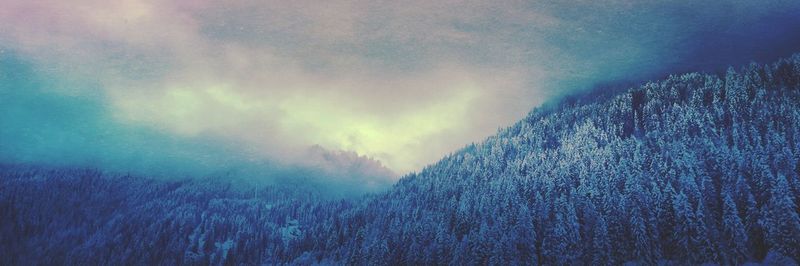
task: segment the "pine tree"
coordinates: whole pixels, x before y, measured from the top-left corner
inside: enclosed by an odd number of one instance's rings
[[[675,229],[672,236],[673,240],[677,248],[677,259],[686,262],[696,262],[692,256],[695,251],[691,237],[692,233],[692,225],[695,221],[694,216],[694,212],[691,207],[686,196],[683,192],[679,192],[676,196],[673,205],[676,220],[675,225]]]
[[[532,224],[530,212],[526,206],[522,205],[518,210],[517,220],[514,225],[513,233],[511,234],[513,237],[513,244],[520,256],[519,260],[526,264],[538,265],[538,262],[536,246],[536,239],[537,237]]]
[[[727,190],[723,192],[723,235],[721,240],[725,248],[723,250],[726,256],[724,263],[737,265],[742,264],[746,260],[749,253],[747,246],[749,241],[745,229],[744,225],[741,221],[737,207],[729,192]]]
[[[662,256],[666,258],[672,258],[678,254],[677,248],[674,237],[671,235],[675,229],[676,218],[674,204],[675,192],[671,185],[667,184],[664,190],[662,199],[657,206],[658,210],[658,216],[659,238],[658,238],[661,243],[662,251]]]
[[[635,250],[635,255],[637,259],[641,260],[647,264],[651,264],[655,263],[655,258],[653,254],[653,249],[649,234],[648,234],[646,221],[640,209],[639,205],[632,201],[628,204],[629,214],[629,220],[630,228],[633,239]]]
[[[768,226],[767,231],[772,248],[786,256],[796,257],[800,257],[800,218],[798,215],[793,195],[789,191],[788,183],[784,175],[778,174],[772,185],[771,190],[771,197],[769,202],[768,211],[769,219],[767,220]]]
[[[579,225],[577,219],[574,208],[571,204],[566,201],[564,196],[558,198],[555,204],[554,219],[551,223],[544,238],[542,246],[543,264],[552,264],[563,265],[576,263],[580,256],[580,250],[578,249],[580,241]]]
[[[592,242],[592,248],[590,251],[592,256],[591,263],[593,265],[609,265],[614,264],[611,254],[611,245],[610,240],[608,234],[608,230],[606,222],[602,214],[596,217],[596,223],[594,227],[593,237]]]
[[[746,190],[746,195],[747,199],[746,204],[746,210],[745,227],[747,231],[748,239],[749,240],[748,245],[751,251],[750,257],[757,259],[761,259],[766,255],[767,249],[764,237],[764,232],[762,220],[762,214],[753,194]]]
[[[706,214],[705,208],[703,202],[698,202],[697,205],[691,232],[692,232],[691,237],[692,245],[695,250],[694,254],[696,262],[714,262],[718,261],[717,254],[715,250],[715,246],[710,239],[709,228],[705,218]]]

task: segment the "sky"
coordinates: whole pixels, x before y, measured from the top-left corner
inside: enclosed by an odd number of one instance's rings
[[[321,180],[334,180],[343,187],[385,187],[404,174],[415,171],[472,142],[477,142],[524,117],[531,109],[566,94],[589,90],[595,85],[621,81],[642,82],[685,71],[719,71],[730,65],[768,61],[800,50],[800,1],[631,1],[627,0],[573,1],[472,1],[468,0],[350,1],[290,1],[128,0],[112,1],[4,0],[0,2],[0,138],[0,160],[7,162],[90,166],[105,169],[157,175],[249,175],[270,180],[291,180],[311,176]]]

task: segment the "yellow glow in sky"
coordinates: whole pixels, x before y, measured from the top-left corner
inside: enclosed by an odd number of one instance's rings
[[[129,95],[118,95],[114,100],[125,120],[152,125],[182,135],[210,134],[228,138],[235,138],[237,142],[249,142],[259,148],[270,149],[274,145],[289,143],[303,149],[312,145],[319,145],[330,150],[352,151],[379,160],[390,169],[399,173],[416,170],[445,154],[430,154],[430,148],[437,145],[451,133],[467,127],[470,106],[474,104],[480,90],[477,84],[462,81],[446,98],[413,106],[394,112],[380,111],[380,105],[362,104],[363,99],[348,95],[335,96],[318,93],[298,92],[280,99],[267,100],[259,97],[248,97],[227,85],[183,86],[170,87],[155,94],[133,93]],[[257,134],[263,128],[267,133]]]
[[[427,163],[420,153],[429,148],[425,146],[436,142],[438,138],[447,138],[443,134],[450,130],[455,130],[466,126],[470,104],[476,99],[478,91],[474,84],[461,84],[460,90],[456,90],[456,94],[440,102],[424,106],[415,106],[400,113],[383,116],[348,108],[354,100],[349,98],[327,98],[311,95],[299,95],[281,102],[280,109],[286,113],[280,120],[281,127],[291,132],[296,132],[327,148],[352,151],[378,159],[389,168],[401,172],[411,171],[421,167]]]

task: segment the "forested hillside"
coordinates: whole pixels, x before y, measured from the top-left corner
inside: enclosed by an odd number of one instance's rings
[[[324,198],[310,190],[275,187],[249,188],[228,180],[208,179],[199,180],[161,181],[146,178],[105,174],[93,170],[61,169],[3,165],[0,171],[0,265],[227,265],[267,263],[271,264],[295,257],[296,239],[303,234],[301,225],[324,220],[351,207],[347,201],[326,201],[325,205],[318,204]]]
[[[634,261],[650,264],[664,259],[681,264],[711,262],[731,264],[763,260],[770,251],[796,259],[800,258],[800,219],[798,213],[800,184],[800,54],[765,66],[753,64],[738,70],[730,69],[722,76],[695,73],[669,77],[662,81],[648,83],[606,100],[579,99],[545,110],[535,110],[522,121],[479,144],[470,146],[415,174],[403,178],[390,192],[370,202],[366,208],[329,226],[351,234],[335,234],[314,244],[322,254],[355,263],[453,264],[457,265],[480,264],[617,264]]]
[[[523,120],[479,144],[471,145],[418,172],[402,178],[390,191],[355,201],[328,201],[270,189],[260,190],[236,188],[221,183],[195,181],[171,182],[119,176],[110,177],[78,170],[47,171],[8,165],[2,172],[0,191],[0,264],[54,263],[67,262],[77,263],[250,264],[283,262],[370,265],[407,264],[454,265],[581,264],[604,265],[630,262],[686,264],[762,262],[790,265],[800,259],[800,70],[800,54],[768,65],[755,64],[720,75],[694,73],[674,76],[599,99],[579,96],[547,108],[535,109]]]

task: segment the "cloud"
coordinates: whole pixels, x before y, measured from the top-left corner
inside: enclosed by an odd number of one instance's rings
[[[800,8],[796,1],[724,1],[711,4],[692,1],[580,1],[569,3],[542,1],[472,1],[468,0],[412,1],[176,1],[123,0],[114,2],[91,0],[65,2],[52,0],[34,1],[13,0],[0,2],[0,41],[5,48],[31,61],[38,73],[65,81],[47,87],[45,94],[91,97],[99,103],[96,110],[119,131],[138,129],[158,132],[160,138],[203,139],[242,155],[289,166],[308,160],[308,147],[317,147],[350,158],[371,158],[399,174],[417,170],[450,152],[492,134],[499,127],[509,125],[546,100],[597,83],[620,79],[647,80],[672,71],[703,70],[754,59],[770,59],[797,45],[799,19],[791,15]],[[186,154],[204,155],[203,149],[191,149]],[[231,163],[218,161],[220,169]]]
[[[310,3],[262,2],[204,3],[186,6],[178,2],[158,6],[148,1],[126,1],[116,4],[89,1],[73,4],[14,2],[0,18],[7,24],[20,26],[2,36],[13,41],[16,49],[59,72],[96,80],[106,92],[109,110],[120,122],[152,127],[181,136],[212,135],[231,141],[250,143],[263,150],[273,159],[296,156],[305,146],[322,145],[329,149],[353,151],[377,158],[400,173],[420,168],[438,157],[490,132],[496,126],[473,133],[469,118],[502,105],[479,94],[513,83],[519,86],[522,81],[515,66],[492,71],[514,81],[485,76],[485,69],[458,61],[459,55],[433,55],[443,52],[436,45],[444,43],[477,41],[476,33],[457,29],[476,19],[483,24],[495,14],[528,21],[534,18],[503,7],[485,9],[480,2],[467,3],[469,13],[447,13],[447,3],[430,4],[424,1],[403,5],[388,2],[383,5],[365,2],[332,2],[316,7]],[[412,60],[413,66],[392,68],[390,61],[406,56],[433,57],[427,60]],[[409,46],[410,53],[392,55],[393,50]],[[420,152],[433,147],[436,151]]]
[[[378,191],[387,187],[393,182],[396,175],[376,161],[354,153],[327,151],[320,147],[306,149],[300,157],[288,162],[271,161],[245,146],[224,142],[219,142],[218,138],[199,135],[181,136],[146,127],[129,126],[105,111],[101,96],[69,95],[53,93],[52,88],[63,83],[62,79],[49,75],[41,75],[27,62],[8,52],[0,52],[0,106],[4,107],[0,115],[0,162],[75,167],[90,167],[117,173],[127,173],[155,178],[222,177],[250,181],[254,184],[301,185],[320,187],[323,194],[340,197]],[[73,83],[69,86],[93,87],[86,83]]]

